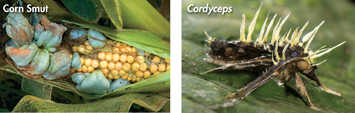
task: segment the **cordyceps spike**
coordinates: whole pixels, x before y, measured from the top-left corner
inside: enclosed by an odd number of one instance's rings
[[[210,37],[206,31],[204,31],[205,35],[209,38],[206,40],[205,41],[210,44],[215,40],[211,37],[211,35]]]
[[[246,40],[247,43],[252,42],[251,37],[252,34],[255,27],[256,21],[259,14],[261,8],[263,4],[262,2],[254,17],[252,21],[249,26],[248,32],[247,41]]]
[[[324,23],[324,21],[321,22],[321,24],[316,27],[312,32],[314,31],[314,33],[312,34],[312,36],[311,36],[310,40],[308,42],[305,48],[304,48],[305,51],[304,51],[304,53],[308,53],[308,48],[309,48],[309,46],[312,41],[319,28]],[[315,30],[315,31],[314,30]]]
[[[308,24],[309,21],[308,20],[299,32],[296,37],[295,42],[297,45],[299,42],[299,40],[302,34],[304,29],[305,29]]]
[[[282,52],[282,59],[285,60],[286,59],[285,54],[287,49],[290,44],[291,43],[287,43]]]
[[[274,42],[276,40],[278,40],[279,35],[282,27],[288,18],[291,13],[291,11],[282,21],[280,25],[277,27],[276,32],[273,37],[272,39],[276,39],[274,40],[271,41]]]
[[[279,48],[278,43],[279,41],[277,39],[275,46],[275,54],[277,62],[280,60],[280,57],[278,53],[278,46]]]
[[[280,38],[279,42],[279,46],[283,46],[284,44],[285,37],[287,33],[287,32]]]
[[[325,54],[330,52],[332,50],[340,46],[346,42],[347,41],[345,41],[341,43],[331,48],[330,48],[323,52],[318,54],[311,55],[311,57],[309,58],[313,59],[321,56]]]
[[[292,49],[293,45],[295,45],[295,39],[298,32],[298,26],[295,31],[293,33],[291,37],[291,47]]]
[[[272,51],[272,61],[274,65],[278,64],[279,63],[275,61],[273,55],[274,57],[274,53]]]
[[[263,24],[260,32],[259,37],[257,40],[258,44],[261,45],[263,40],[263,36],[265,29],[268,18],[269,14],[269,12]]]
[[[273,30],[273,31],[272,37],[271,44],[274,45],[277,37],[275,37],[277,29],[280,23],[281,19],[281,16],[278,21]]]
[[[324,22],[323,20],[316,28],[313,28],[315,29],[305,35],[302,39],[301,43],[298,45],[303,46],[304,43],[310,39],[313,34],[315,34],[315,33]],[[311,38],[310,42],[312,40]]]
[[[270,30],[277,15],[276,13],[270,22],[267,29],[263,39],[263,42],[267,42],[267,38]]]
[[[242,21],[240,29],[240,40],[238,41],[242,41],[240,42],[245,41],[245,14],[243,14],[242,17]]]
[[[321,62],[314,65],[318,66],[326,61],[328,59],[326,59]]]
[[[290,42],[288,38],[291,31],[291,28],[290,28],[285,38],[285,42],[287,43],[291,43]]]

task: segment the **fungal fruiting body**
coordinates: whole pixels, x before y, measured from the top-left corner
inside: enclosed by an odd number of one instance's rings
[[[204,74],[230,68],[239,69],[251,68],[261,66],[267,66],[266,71],[260,74],[258,78],[248,84],[244,87],[239,89],[237,93],[227,96],[226,99],[235,98],[242,99],[257,88],[264,84],[270,80],[273,79],[277,81],[279,85],[284,85],[286,81],[295,80],[294,86],[299,89],[299,93],[306,96],[311,108],[317,110],[321,110],[313,105],[309,97],[304,83],[299,75],[301,73],[310,79],[316,81],[320,88],[328,93],[341,96],[341,94],[327,88],[321,84],[314,72],[321,63],[315,64],[314,63],[313,59],[317,58],[327,53],[345,43],[345,41],[331,48],[327,48],[323,49],[325,46],[313,52],[309,47],[315,35],[319,28],[324,22],[324,21],[308,33],[301,38],[303,31],[308,24],[308,21],[298,32],[298,29],[291,33],[291,29],[283,35],[280,35],[281,28],[289,16],[289,13],[281,22],[281,17],[274,27],[271,41],[267,41],[267,38],[275,19],[276,13],[273,17],[266,29],[268,17],[264,20],[259,37],[255,41],[251,41],[251,37],[261,5],[249,26],[247,38],[245,36],[245,17],[243,14],[240,32],[240,37],[239,41],[228,41],[218,40],[209,36],[206,31],[205,33],[208,38],[209,39],[205,41],[209,43],[210,51],[207,55],[209,58],[204,59],[205,62],[220,65],[222,66],[203,73]]]

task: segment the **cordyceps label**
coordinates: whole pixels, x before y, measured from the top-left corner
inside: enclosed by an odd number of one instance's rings
[[[48,8],[49,8],[47,5],[42,7],[34,7],[30,4],[29,3],[26,7],[18,6],[12,6],[8,4],[5,4],[2,8],[3,11],[7,13],[12,12],[26,12],[24,11],[29,12],[42,12],[40,13],[48,12]]]
[[[231,6],[227,7],[229,6],[221,7],[223,6],[210,6],[208,2],[206,5],[207,6],[195,6],[194,4],[190,4],[187,8],[187,11],[190,13],[201,13],[199,12],[207,13],[207,15],[209,15],[213,12],[214,13],[221,13],[223,15],[226,13],[231,13],[233,10]]]

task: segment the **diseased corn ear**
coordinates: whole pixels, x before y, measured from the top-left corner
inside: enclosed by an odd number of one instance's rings
[[[110,86],[110,84],[109,82],[101,71],[97,70],[99,71],[95,71],[88,75],[81,83],[76,86],[76,88],[80,91],[93,94],[105,94],[107,90]]]
[[[37,54],[36,54],[31,63],[29,68],[31,73],[36,75],[41,74],[45,72],[49,66],[49,62],[50,58],[49,52],[45,49],[41,50],[38,50]]]
[[[21,12],[12,12],[8,14],[6,18],[7,23],[5,23],[3,27],[6,27],[6,32],[9,37],[13,40],[14,44],[18,47],[29,44],[32,40],[34,35],[34,29],[28,21],[23,15]]]

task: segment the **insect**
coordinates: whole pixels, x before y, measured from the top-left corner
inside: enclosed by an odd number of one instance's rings
[[[230,68],[242,70],[240,69],[252,68],[262,66],[267,66],[266,70],[262,73],[253,81],[238,90],[238,92],[224,98],[226,99],[237,98],[242,99],[256,89],[272,79],[277,81],[278,85],[283,86],[287,81],[294,80],[295,82],[294,86],[299,89],[299,93],[306,96],[308,100],[310,108],[320,111],[322,110],[312,104],[305,85],[299,74],[300,73],[304,75],[308,78],[315,81],[321,89],[328,93],[340,96],[342,95],[322,85],[314,72],[320,64],[326,61],[326,60],[314,65],[314,59],[320,57],[325,54],[345,43],[345,41],[331,48],[326,48],[322,47],[316,51],[312,51],[309,47],[316,33],[324,21],[308,33],[301,38],[302,33],[308,24],[308,21],[298,32],[298,27],[291,35],[291,29],[282,36],[279,34],[283,25],[288,18],[290,13],[281,21],[281,17],[273,29],[271,41],[266,41],[277,14],[275,14],[267,27],[266,26],[269,17],[267,16],[262,26],[261,31],[258,37],[254,42],[251,38],[260,9],[262,5],[261,4],[249,26],[247,37],[245,35],[245,15],[242,15],[242,21],[240,31],[240,37],[239,41],[230,41],[218,40],[208,35],[206,31],[204,32],[209,39],[205,41],[209,43],[210,51],[206,56],[210,57],[203,60],[208,63],[211,63],[222,66],[200,74],[205,74]]]

